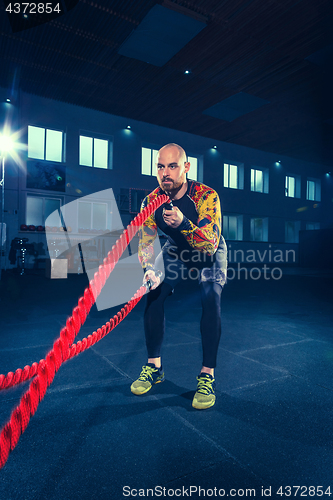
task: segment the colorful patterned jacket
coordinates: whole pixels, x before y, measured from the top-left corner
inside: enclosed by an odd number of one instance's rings
[[[180,226],[175,229],[171,228],[164,222],[163,215],[163,208],[165,208],[165,204],[160,207],[146,221],[139,232],[140,236],[139,248],[138,252],[140,263],[145,270],[153,268],[155,259],[153,247],[153,243],[157,235],[158,228],[168,236],[168,240],[180,250],[186,249],[193,252],[194,250],[213,255],[217,250],[220,245],[225,245],[224,239],[221,235],[221,212],[219,196],[213,189],[201,183],[188,180],[188,190],[183,197],[178,200],[173,200],[173,205],[178,207],[182,212],[184,216],[183,220]],[[143,200],[141,210],[153,200],[164,192],[158,187],[153,191]]]

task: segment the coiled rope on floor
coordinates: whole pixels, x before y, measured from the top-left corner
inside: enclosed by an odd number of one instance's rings
[[[128,303],[108,322],[91,335],[76,344],[72,343],[86,320],[89,313],[97,298],[118,261],[139,228],[156,209],[170,200],[167,195],[161,195],[144,208],[127,227],[111,249],[81,297],[78,301],[78,305],[72,310],[72,316],[67,319],[65,327],[61,330],[59,338],[54,342],[53,347],[44,359],[37,363],[4,375],[0,375],[0,389],[8,388],[35,377],[28,389],[22,397],[18,406],[14,409],[8,422],[3,428],[0,435],[0,469],[4,466],[10,453],[16,446],[20,437],[26,429],[31,418],[35,413],[39,404],[44,397],[47,389],[53,381],[55,374],[64,362],[90,347],[114,329],[129,313],[135,306],[146,292],[146,286],[141,286]]]

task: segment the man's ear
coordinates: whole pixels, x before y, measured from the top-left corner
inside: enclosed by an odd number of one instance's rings
[[[190,169],[190,162],[186,162],[184,163],[185,169],[186,174]]]

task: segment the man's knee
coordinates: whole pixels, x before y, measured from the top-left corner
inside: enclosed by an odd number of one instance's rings
[[[204,306],[206,305],[211,308],[214,308],[219,309],[220,307],[220,302],[221,298],[222,288],[219,284],[212,282],[203,282],[202,284],[201,282],[202,296],[202,301]]]

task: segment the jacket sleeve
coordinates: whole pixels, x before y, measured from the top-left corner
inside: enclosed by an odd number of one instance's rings
[[[217,193],[213,189],[203,194],[197,203],[198,217],[197,226],[184,216],[183,220],[178,228],[185,238],[189,245],[193,248],[212,256],[215,253],[218,247],[221,234],[221,212],[220,201]]]
[[[145,271],[149,270],[154,268],[155,257],[154,252],[154,242],[157,235],[157,226],[154,217],[154,212],[151,215],[139,229],[139,238],[138,257],[141,265]],[[150,200],[146,197],[143,201],[141,207],[141,211],[146,207]]]

